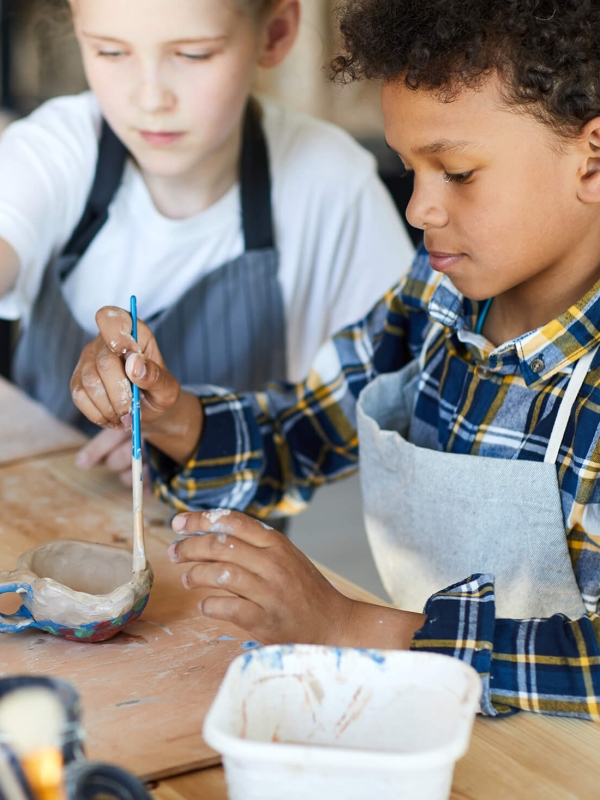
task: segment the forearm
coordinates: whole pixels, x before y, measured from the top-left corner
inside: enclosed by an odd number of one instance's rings
[[[150,450],[150,463],[160,496],[176,507],[194,509],[221,506],[250,512],[263,518],[273,513],[292,515],[302,510],[309,501],[315,489],[327,481],[349,474],[357,468],[357,448],[352,424],[345,425],[345,431],[350,431],[349,442],[336,434],[316,399],[310,404],[303,398],[303,411],[298,411],[298,387],[282,386],[254,395],[239,395],[223,390],[217,393],[210,386],[201,397],[204,421],[198,446],[185,463],[173,457],[173,444],[169,443],[170,452],[158,446],[157,436],[147,440],[158,449]],[[171,457],[166,460],[159,450]]]
[[[212,387],[200,388],[205,421],[198,448],[183,468],[176,470],[155,451],[149,458],[160,495],[178,508],[204,508],[218,504],[264,517],[271,514],[292,515],[303,510],[316,488],[327,482],[349,475],[358,468],[358,441],[356,429],[356,403],[360,392],[379,371],[396,371],[412,357],[406,338],[408,315],[396,288],[365,319],[343,330],[321,348],[307,381],[296,384],[277,383],[265,391],[252,394],[240,394]],[[176,461],[181,467],[186,450],[178,450]],[[173,458],[173,444],[167,444],[171,450],[163,450]],[[148,440],[158,448],[158,438]]]
[[[400,650],[409,649],[416,632],[422,628],[427,619],[425,615],[403,611],[393,608],[355,601],[352,605],[350,614],[341,638],[334,642],[329,643],[334,646],[373,649],[387,649]]]
[[[176,463],[183,466],[190,461],[197,449],[202,433],[204,422],[202,403],[198,397],[186,391],[182,391],[177,401],[157,422],[143,429],[144,435],[148,442],[165,454]]]

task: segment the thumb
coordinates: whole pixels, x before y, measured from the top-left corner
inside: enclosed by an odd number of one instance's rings
[[[180,393],[180,384],[167,369],[141,353],[131,353],[126,357],[125,370],[130,380],[143,391],[145,404],[157,413],[161,413],[172,406],[178,398]]]

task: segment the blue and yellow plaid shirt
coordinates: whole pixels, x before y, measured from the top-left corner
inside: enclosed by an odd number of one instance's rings
[[[441,451],[542,462],[561,399],[577,359],[600,342],[600,283],[563,315],[547,325],[496,348],[473,331],[482,305],[461,295],[446,276],[434,273],[422,248],[409,275],[380,302],[366,318],[342,331],[321,349],[309,378],[298,385],[278,384],[259,394],[237,394],[210,386],[201,389],[207,424],[195,458],[181,469],[156,451],[150,452],[160,495],[179,509],[224,506],[248,511],[263,518],[271,514],[292,514],[303,509],[317,486],[342,478],[357,469],[359,451],[356,427],[356,401],[361,390],[379,374],[396,371],[418,356],[433,321],[445,326],[446,349],[432,348],[427,367],[430,377],[418,396],[415,413]],[[600,483],[596,479],[600,465],[600,358],[597,354],[576,403],[558,456],[557,469],[567,540],[575,574],[588,614],[574,621],[558,614],[549,619],[496,619],[493,575],[474,575],[434,595],[426,604],[427,623],[414,637],[413,648],[436,651],[464,659],[481,673],[484,688],[483,711],[494,716],[520,709],[600,719],[600,617],[597,613],[600,594]]]

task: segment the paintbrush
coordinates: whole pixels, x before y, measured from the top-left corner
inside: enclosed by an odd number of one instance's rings
[[[143,524],[143,484],[141,434],[140,392],[138,387],[132,383],[132,461],[133,520],[133,572],[142,572],[146,567],[146,559]],[[137,303],[136,296],[131,296],[132,337],[138,342],[137,321]]]

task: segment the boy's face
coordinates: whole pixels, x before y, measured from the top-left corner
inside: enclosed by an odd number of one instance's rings
[[[110,125],[126,145],[144,171],[159,176],[180,176],[192,170],[220,149],[236,132],[264,46],[264,32],[248,14],[241,13],[233,0],[75,0],[71,0],[88,80]]]
[[[431,92],[409,90],[401,82],[383,85],[382,96],[387,143],[399,154],[405,166],[415,172],[415,188],[406,214],[411,224],[424,230],[424,238],[433,269],[445,272],[461,292],[475,300],[497,296],[519,285],[537,286],[551,275],[568,283],[574,261],[597,220],[598,206],[582,202],[578,197],[582,161],[580,145],[562,142],[549,128],[526,113],[510,110],[501,103],[499,78],[494,77],[478,90],[465,89],[453,102],[443,103]]]

